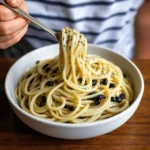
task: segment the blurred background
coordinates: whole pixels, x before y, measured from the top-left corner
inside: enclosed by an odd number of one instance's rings
[[[145,56],[148,54],[144,52],[148,49],[150,52],[150,0],[145,0],[144,3],[140,9],[136,18],[135,27],[135,35],[136,43],[135,47],[136,51],[141,51],[139,52],[145,53]]]
[[[147,59],[150,54],[150,52],[148,53],[147,54],[147,50],[150,51],[150,0],[145,0],[141,8],[140,9],[136,18],[135,25],[135,41],[136,39],[135,51],[139,51],[141,53],[145,55],[144,59]],[[3,57],[3,54],[4,50],[0,50],[0,57]],[[19,45],[22,43],[26,45],[23,40],[21,42],[17,44],[17,45],[19,49]],[[31,47],[29,47],[30,50],[34,49]],[[135,56],[136,59],[136,57],[140,58],[140,56]],[[150,59],[150,56],[149,57]],[[143,60],[143,57],[142,58]]]

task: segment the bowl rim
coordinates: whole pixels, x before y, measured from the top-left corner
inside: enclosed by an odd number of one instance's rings
[[[136,103],[139,103],[141,101],[144,90],[144,80],[142,75],[140,71],[136,65],[129,59],[123,56],[116,52],[111,49],[104,47],[92,44],[88,44],[88,47],[99,48],[104,49],[116,55],[117,55],[126,61],[128,61],[133,67],[139,75],[140,79],[141,86],[140,91],[137,97],[134,101],[127,109],[122,112],[111,117],[106,119],[93,122],[81,124],[69,124],[57,122],[53,122],[49,120],[44,120],[46,119],[39,118],[23,110],[14,100],[10,95],[10,94],[7,88],[9,75],[17,63],[26,57],[28,57],[30,54],[35,52],[35,50],[32,51],[24,55],[15,62],[9,69],[6,75],[5,80],[4,87],[5,85],[5,92],[8,100],[15,109],[17,109],[17,111],[23,115],[24,115],[35,121],[46,124],[59,127],[76,128],[88,127],[93,126],[101,125],[115,120],[123,116],[127,113],[129,112],[135,107]],[[45,48],[48,47],[52,46],[56,46],[59,44],[53,44],[37,49],[36,50],[36,51],[40,51]]]

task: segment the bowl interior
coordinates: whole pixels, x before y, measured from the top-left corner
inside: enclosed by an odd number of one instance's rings
[[[34,65],[37,60],[41,60],[47,58],[52,58],[58,55],[59,51],[59,49],[58,44],[54,45],[53,45],[41,48],[42,49],[35,50],[27,54],[17,61],[10,69],[8,73],[6,78],[5,87],[6,93],[9,98],[9,101],[12,103],[18,104],[15,98],[14,94],[14,90],[17,84],[18,78],[27,70],[32,66]],[[88,48],[88,54],[95,54],[100,56],[112,62],[121,68],[123,72],[129,76],[132,81],[134,86],[135,98],[136,99],[139,94],[141,90],[143,85],[142,86],[143,79],[140,72],[139,71],[135,65],[129,60],[112,51],[105,49],[107,48],[102,48],[97,46],[91,45],[89,45]]]

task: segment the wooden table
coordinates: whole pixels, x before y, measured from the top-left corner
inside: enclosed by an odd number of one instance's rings
[[[108,134],[94,138],[90,139],[82,140],[66,140],[58,139],[46,136],[39,133],[33,130],[28,127],[18,119],[11,109],[6,98],[4,90],[4,80],[7,72],[10,67],[15,61],[14,59],[0,59],[0,102],[1,100],[0,107],[0,150],[19,150],[17,149],[26,150],[26,149],[33,150],[40,150],[38,149],[45,150],[47,149],[52,150],[63,150],[67,149],[72,150],[98,150],[96,149],[104,150],[108,149],[113,150],[150,150],[150,70],[148,69],[150,65],[150,60],[136,60],[134,61],[141,71],[144,77],[145,83],[145,90],[143,98],[139,108],[129,121],[128,121],[122,126],[116,130]]]

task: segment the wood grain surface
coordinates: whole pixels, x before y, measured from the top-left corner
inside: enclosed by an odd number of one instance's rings
[[[150,60],[136,60],[134,61],[141,71],[144,77],[145,83],[145,90],[143,98],[141,103],[138,109],[129,121],[127,121],[124,125],[112,132],[108,134],[94,138],[83,140],[66,140],[58,139],[46,136],[35,131],[31,129],[19,120],[13,112],[10,107],[4,91],[4,80],[7,72],[10,67],[16,60],[10,59],[0,59],[0,102],[1,100],[0,107],[0,150],[20,150],[18,149],[25,150],[27,149],[32,150],[65,150],[67,149],[72,150],[76,150],[78,149],[83,150],[87,149],[88,150],[108,150],[106,149],[115,150],[150,150],[150,70],[148,69],[150,65]]]

